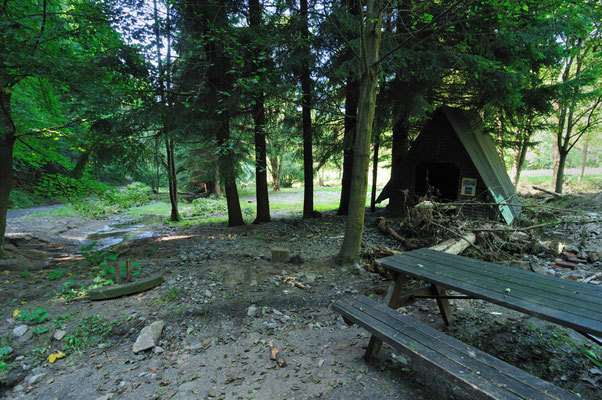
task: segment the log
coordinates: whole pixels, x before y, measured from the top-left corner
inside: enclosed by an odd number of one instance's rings
[[[469,232],[469,233],[457,239],[450,239],[436,245],[429,247],[429,249],[457,255],[463,252],[467,248],[474,244],[476,240],[476,236],[473,232]]]
[[[544,188],[539,186],[533,185],[532,184],[532,188],[536,190],[541,191],[554,196],[557,197],[561,197],[564,195]]]
[[[411,242],[399,235],[395,230],[391,228],[386,225],[386,219],[384,218],[380,218],[377,226],[380,231],[390,236],[399,242],[407,249],[413,249],[414,247]]]
[[[153,288],[159,285],[163,282],[163,277],[157,274],[135,282],[119,285],[115,285],[100,287],[101,288],[90,289],[89,296],[91,300],[99,300],[110,299],[132,294]]]

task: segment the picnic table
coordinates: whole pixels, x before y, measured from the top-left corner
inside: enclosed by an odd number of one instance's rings
[[[402,300],[412,297],[436,297],[445,322],[449,324],[454,321],[448,302],[448,298],[461,298],[461,296],[447,296],[445,292],[449,289],[465,294],[470,298],[478,298],[574,329],[582,333],[602,337],[602,287],[550,276],[516,268],[509,267],[466,257],[444,253],[427,249],[420,249],[380,259],[376,262],[383,267],[399,275],[393,290],[399,293]],[[430,283],[431,295],[426,293],[427,287],[401,294],[403,276],[411,276]]]
[[[372,335],[366,351],[366,358],[370,360],[376,358],[384,340],[402,353],[413,362],[433,371],[465,390],[474,398],[491,400],[506,399],[578,399],[571,393],[447,335],[394,309],[416,298],[435,298],[446,324],[453,324],[453,314],[448,300],[455,298],[478,298],[574,329],[594,339],[602,335],[602,287],[567,280],[428,249],[420,249],[376,260],[380,266],[393,272],[396,277],[387,294],[384,305],[364,296],[338,300],[332,308],[339,312],[348,323],[355,323],[367,329]],[[405,282],[408,276],[425,281],[426,285],[403,292]],[[448,290],[459,292],[463,295],[449,295]]]

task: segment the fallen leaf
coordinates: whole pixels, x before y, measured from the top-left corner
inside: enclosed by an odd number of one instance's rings
[[[48,360],[50,364],[55,363],[56,360],[64,357],[65,355],[66,354],[60,351],[59,352],[50,354],[48,357]]]

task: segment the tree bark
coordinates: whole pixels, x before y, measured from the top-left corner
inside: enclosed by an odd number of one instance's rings
[[[252,108],[254,127],[255,150],[256,162],[256,190],[257,214],[254,223],[260,223],[269,222],[271,218],[270,214],[268,190],[267,177],[267,155],[266,148],[267,146],[264,128],[266,122],[263,89],[260,87],[254,98],[255,104]],[[251,29],[256,29],[260,27],[261,23],[261,10],[259,0],[249,0],[249,24]],[[255,73],[259,75],[258,70],[262,67],[263,63],[256,59],[256,69]],[[255,50],[259,53],[259,48]]]
[[[584,143],[583,145],[581,162],[579,175],[578,178],[578,183],[582,183],[583,178],[587,160],[588,151],[589,139],[588,135],[585,135]]]
[[[71,177],[76,179],[81,178],[82,175],[88,162],[90,156],[92,152],[92,150],[88,149],[79,155],[78,159],[75,166],[71,172],[70,175]]]
[[[236,226],[244,224],[234,172],[233,165],[235,161],[231,150],[226,150],[226,154],[220,157],[221,161],[220,171],[222,172],[226,197],[228,213],[228,226]],[[229,113],[225,110],[221,115],[222,118],[220,126],[216,133],[216,139],[219,147],[223,147],[230,139],[230,132]]]
[[[0,89],[0,258],[4,257],[5,236],[6,228],[6,217],[8,209],[9,198],[13,182],[13,155],[14,145],[16,138],[15,133],[16,133],[11,114],[11,93],[9,87],[2,86]]]
[[[360,83],[354,75],[349,77],[346,87],[345,112],[344,124],[343,155],[343,170],[341,194],[339,208],[336,215],[347,215],[349,206],[349,197],[351,189],[351,185],[354,153],[354,146],[357,118],[357,109],[359,98]]]
[[[526,155],[528,147],[527,139],[525,140],[521,140],[519,147],[515,156],[514,168],[515,168],[513,183],[517,187],[519,182]]]
[[[283,162],[282,158],[278,156],[273,156],[275,157],[270,157],[271,172],[273,191],[275,192],[280,190],[280,180]]]
[[[369,165],[370,161],[370,146],[375,109],[379,67],[378,59],[381,39],[382,11],[380,0],[367,0],[366,11],[365,19],[362,15],[361,25],[362,29],[361,40],[362,47],[361,56],[362,73],[354,158],[353,178],[351,188],[348,217],[346,222],[345,235],[341,249],[336,258],[338,264],[356,262],[359,257],[364,226],[365,208]]]
[[[306,45],[306,52],[305,57],[301,64],[300,73],[300,78],[302,97],[302,122],[304,171],[304,190],[303,213],[303,218],[309,218],[314,216],[313,203],[313,157],[312,140],[313,136],[312,132],[311,109],[311,81],[309,61],[310,55],[309,45]],[[310,37],[308,26],[308,0],[300,0],[301,32],[302,37],[309,39]]]
[[[378,167],[379,156],[380,138],[380,134],[377,134],[375,140],[372,165],[373,166],[372,179],[372,184],[371,201],[370,206],[371,212],[375,212],[376,196],[377,187]]]
[[[394,99],[393,109],[392,138],[392,153],[391,176],[391,180],[397,179],[396,175],[401,172],[399,167],[407,155],[409,148],[409,128],[410,106],[410,100],[402,93],[409,93],[409,88],[405,85],[401,83],[398,75],[392,83],[393,88],[393,92],[397,94]]]
[[[555,190],[553,190],[557,193],[562,194],[562,190],[564,175],[564,170],[568,153],[569,152],[560,152],[559,154],[558,163],[558,167],[554,181],[555,183]]]
[[[169,138],[165,137],[165,141],[167,157],[167,166],[169,189],[170,200],[171,208],[171,215],[170,220],[174,222],[180,221],[180,217],[178,207],[178,197],[177,178],[175,162],[175,149],[174,140]]]
[[[353,165],[355,136],[357,120],[357,111],[359,96],[360,82],[356,72],[350,72],[346,82],[345,93],[345,110],[344,127],[343,150],[343,164],[342,169],[341,192],[339,207],[337,211],[337,215],[347,215],[349,206],[349,197],[351,189],[351,184]],[[343,0],[343,5],[349,14],[357,17],[359,14],[358,0]],[[344,59],[350,59],[354,57],[353,49],[348,48]]]

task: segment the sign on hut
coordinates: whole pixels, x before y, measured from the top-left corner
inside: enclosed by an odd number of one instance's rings
[[[416,139],[406,157],[400,165],[394,180],[389,181],[377,199],[377,203],[389,198],[389,212],[395,216],[403,215],[407,208],[417,203],[421,197],[428,196],[443,202],[461,202],[463,214],[476,217],[493,218],[500,214],[509,225],[520,211],[520,202],[493,141],[484,131],[483,124],[478,114],[450,107],[442,107],[437,110]]]

